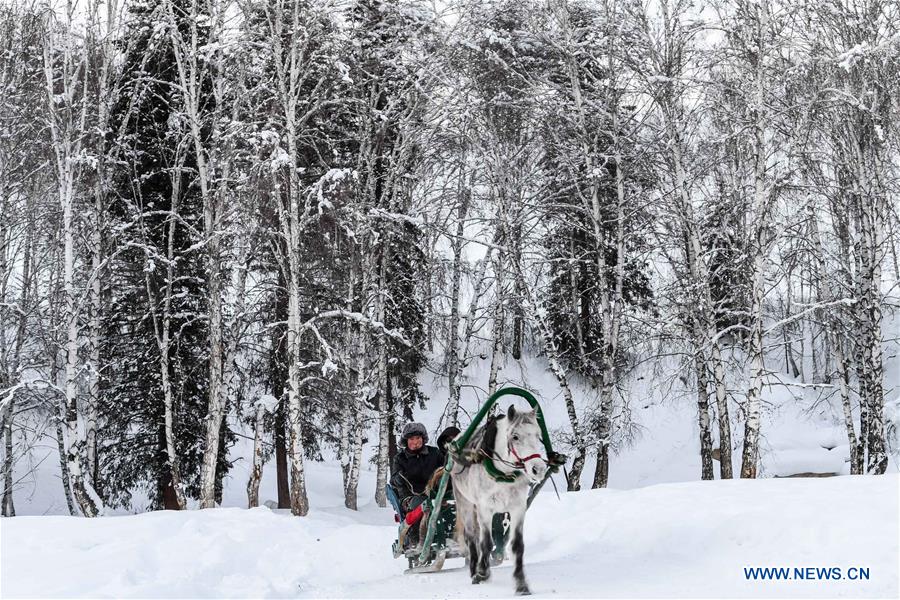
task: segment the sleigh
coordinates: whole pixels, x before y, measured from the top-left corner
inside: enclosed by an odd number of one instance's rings
[[[409,563],[406,573],[423,573],[440,571],[448,558],[460,557],[465,555],[455,539],[456,505],[452,492],[448,487],[451,470],[455,464],[471,464],[464,454],[469,440],[502,396],[512,395],[524,398],[535,411],[548,459],[548,468],[543,479],[530,487],[527,503],[528,507],[547,480],[565,463],[566,457],[553,451],[540,406],[532,393],[520,388],[508,387],[497,391],[485,402],[467,429],[454,441],[450,443],[445,466],[437,471],[428,486],[426,499],[421,506],[424,515],[415,526],[420,528],[419,544],[407,548],[405,543],[408,530],[404,525],[406,516],[402,511],[393,490],[388,485],[388,496],[397,513],[394,518],[398,523],[398,537],[393,544],[394,558],[405,557]],[[505,550],[510,537],[508,514],[495,514],[492,523],[493,550],[491,554],[491,565],[501,564],[505,557]],[[472,468],[484,468],[494,477],[505,477],[495,467],[490,459],[485,459]]]

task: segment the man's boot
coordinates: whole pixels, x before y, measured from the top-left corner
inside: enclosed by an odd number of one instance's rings
[[[411,546],[410,530],[415,528],[411,526],[404,520],[401,524],[398,534],[398,546],[403,550],[405,550]]]

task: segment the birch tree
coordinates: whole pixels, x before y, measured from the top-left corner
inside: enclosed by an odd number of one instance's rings
[[[774,207],[777,192],[775,184],[776,176],[771,142],[775,112],[773,108],[782,39],[785,6],[775,4],[769,0],[750,2],[738,1],[727,4],[728,16],[719,15],[729,34],[723,50],[728,68],[733,69],[735,87],[726,91],[738,95],[746,109],[747,118],[738,125],[748,132],[749,163],[753,167],[749,176],[752,189],[748,220],[752,227],[749,233],[749,258],[751,278],[748,354],[749,380],[745,410],[745,420],[741,478],[756,478],[758,468],[761,398],[765,379],[763,323],[765,318],[764,305],[771,248],[775,238]]]
[[[636,71],[643,79],[656,104],[660,140],[664,140],[662,162],[672,191],[670,207],[666,212],[675,218],[684,268],[674,265],[684,288],[689,315],[687,326],[695,355],[694,362],[698,396],[698,422],[701,436],[702,479],[712,479],[711,446],[708,381],[711,371],[714,389],[720,453],[720,475],[723,480],[732,477],[730,418],[726,391],[725,374],[710,285],[709,255],[704,251],[700,221],[696,215],[696,186],[703,173],[698,171],[692,158],[697,150],[700,121],[697,90],[689,83],[698,79],[700,66],[697,60],[695,38],[700,32],[701,23],[690,20],[690,2],[662,0],[655,6],[657,16],[651,16],[642,6],[633,16],[637,21],[641,37],[639,60]]]
[[[565,282],[568,309],[577,323],[570,353],[584,374],[593,379],[599,389],[599,404],[590,429],[597,442],[597,460],[592,487],[606,487],[609,474],[609,454],[613,433],[614,389],[621,379],[622,328],[628,313],[628,301],[639,307],[651,295],[641,261],[635,251],[640,248],[640,199],[646,175],[634,136],[633,109],[626,109],[628,60],[618,50],[621,40],[632,37],[631,28],[618,25],[626,16],[608,2],[594,9],[557,2],[552,13],[559,32],[557,49],[561,72],[557,92],[565,107],[548,125],[550,171],[565,173],[558,202],[563,205],[570,202],[568,223],[578,223],[569,234],[570,257],[583,262],[582,273],[570,273]],[[593,36],[592,29],[601,28],[604,36]],[[556,328],[558,332],[573,330],[564,324]],[[594,311],[599,319],[589,317]]]
[[[824,157],[829,168],[810,166],[813,178],[829,199],[843,277],[827,278],[829,299],[837,300],[841,290],[854,300],[852,312],[843,314],[860,327],[861,335],[855,337],[853,360],[858,381],[860,410],[859,437],[857,441],[845,388],[849,385],[848,366],[842,336],[835,331],[834,345],[842,390],[842,405],[851,448],[851,462],[855,472],[884,473],[886,469],[882,311],[882,274],[890,245],[887,239],[890,210],[889,190],[896,185],[896,173],[889,159],[891,139],[896,139],[895,106],[900,87],[896,84],[900,63],[893,36],[900,20],[894,5],[878,0],[863,0],[848,3],[827,2],[819,6],[803,5],[801,34],[804,54],[811,66],[805,72],[817,93],[809,97],[810,111],[821,118],[813,134],[828,150]],[[817,264],[824,265],[826,253],[820,236],[815,232]]]
[[[233,402],[235,361],[237,338],[226,339],[225,329],[238,324],[232,323],[229,314],[241,314],[241,308],[233,306],[243,298],[246,241],[238,234],[236,256],[230,256],[227,243],[234,206],[227,201],[234,189],[235,142],[238,134],[234,126],[240,111],[241,96],[232,96],[229,92],[234,81],[227,54],[226,24],[230,2],[217,0],[192,0],[183,6],[172,0],[165,0],[168,33],[177,70],[181,109],[185,116],[194,156],[203,208],[204,245],[206,262],[209,341],[209,400],[201,480],[201,508],[214,508],[216,501],[223,425],[229,401]],[[229,272],[233,273],[231,281],[226,277]]]
[[[89,105],[86,91],[90,68],[86,46],[79,47],[75,42],[74,25],[76,6],[70,2],[66,8],[62,22],[58,23],[52,18],[46,29],[47,35],[43,49],[44,70],[46,83],[46,111],[51,140],[57,185],[57,196],[62,214],[63,260],[63,292],[65,300],[63,315],[66,332],[65,354],[66,442],[67,465],[71,477],[74,496],[82,513],[89,517],[97,516],[103,509],[102,503],[92,487],[89,475],[84,468],[83,455],[86,446],[85,429],[79,422],[78,390],[79,364],[79,324],[80,308],[78,284],[76,280],[76,205],[79,199],[78,181],[83,171],[85,160],[87,128],[89,124]]]
[[[43,19],[29,7],[5,6],[0,11],[0,87],[7,91],[0,99],[0,156],[0,433],[3,450],[2,480],[3,492],[0,510],[3,516],[15,516],[14,495],[14,466],[17,461],[15,435],[16,398],[26,391],[22,375],[23,367],[30,361],[34,347],[31,326],[37,307],[35,288],[39,234],[39,198],[48,194],[48,176],[41,174],[46,172],[46,156],[42,142],[45,128],[39,117],[44,105],[43,59],[28,52],[28,47],[40,47],[45,34]]]

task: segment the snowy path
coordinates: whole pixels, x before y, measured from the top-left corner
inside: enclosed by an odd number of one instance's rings
[[[539,498],[526,520],[526,572],[536,597],[582,597],[898,597],[898,524],[900,476],[700,482],[658,485],[632,490],[607,490],[565,495],[560,503],[549,489]],[[391,559],[390,544],[395,531],[389,511],[368,505],[358,514],[339,508],[315,509],[304,520],[263,508],[251,510],[231,508],[180,513],[160,512],[91,520],[52,516],[0,520],[0,593],[4,597],[312,597],[499,598],[512,596],[511,567],[507,564],[495,570],[492,582],[472,587],[463,568],[436,574],[403,576],[404,561]],[[743,567],[839,567],[845,575],[850,567],[869,568],[869,581],[746,581]],[[446,563],[449,570],[463,565],[459,559]]]

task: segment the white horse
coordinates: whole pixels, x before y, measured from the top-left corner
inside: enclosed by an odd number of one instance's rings
[[[517,412],[511,405],[506,415],[491,419],[472,436],[466,448],[462,450],[463,456],[471,456],[472,463],[454,467],[451,474],[457,510],[457,536],[462,535],[461,546],[468,549],[470,572],[474,585],[490,578],[490,555],[493,544],[491,529],[493,514],[509,512],[512,535],[512,549],[515,555],[514,575],[517,594],[531,594],[523,570],[523,523],[531,484],[542,481],[548,467],[539,425],[534,411]],[[496,470],[508,477],[515,476],[511,481],[498,481],[483,464],[486,458],[491,459]]]

